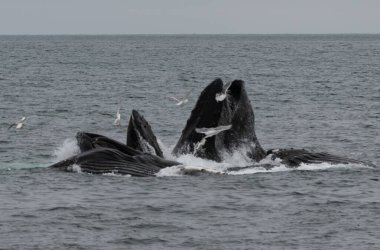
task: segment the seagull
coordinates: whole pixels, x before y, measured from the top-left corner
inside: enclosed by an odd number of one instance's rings
[[[189,94],[187,94],[184,98],[180,99],[181,98],[172,97],[168,97],[171,99],[177,102],[176,104],[177,106],[181,106],[187,103],[188,102],[188,98]]]
[[[122,125],[120,123],[121,116],[120,113],[120,107],[117,109],[116,118],[113,124],[113,125],[118,126]]]
[[[216,94],[215,98],[217,102],[223,101],[226,98],[228,89],[229,89],[232,83],[231,81],[229,82],[228,82],[223,86],[223,90],[221,92]]]
[[[195,153],[201,147],[205,144],[207,138],[214,136],[218,134],[223,131],[228,130],[233,126],[231,125],[223,125],[221,126],[220,126],[212,128],[196,128],[195,130],[197,133],[201,133],[205,135],[205,137],[199,142],[195,145]]]
[[[223,125],[221,126],[220,126],[212,128],[197,128],[194,130],[198,133],[206,134],[205,135],[206,138],[211,137],[218,134],[219,133],[223,131],[228,130],[233,126],[231,125]]]
[[[16,129],[20,129],[24,126],[24,122],[26,119],[26,117],[22,117],[20,120],[15,123],[11,124],[8,128],[9,129],[13,127],[14,126],[16,126]]]

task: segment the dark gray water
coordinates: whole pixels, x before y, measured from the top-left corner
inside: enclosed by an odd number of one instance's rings
[[[281,165],[271,170],[242,170],[236,175],[221,175],[183,176],[171,168],[156,178],[139,178],[55,172],[44,167],[76,150],[72,140],[79,130],[103,134],[121,141],[126,139],[125,127],[131,110],[136,108],[144,114],[168,152],[178,139],[200,91],[217,76],[224,80],[243,79],[255,111],[257,135],[263,148],[292,147],[324,151],[380,165],[380,35],[292,35],[190,36],[0,36],[0,201],[0,249],[377,249],[380,244],[380,169],[357,165],[334,165],[327,164],[303,165],[297,170],[290,170]],[[190,156],[181,156],[178,160],[189,166],[217,171],[227,166],[243,166],[249,163],[237,153],[222,163],[209,162]],[[189,91],[191,95],[188,105],[179,108],[167,97],[185,95]],[[121,103],[122,129],[112,125],[119,100]],[[19,130],[7,126],[23,116],[27,116],[25,127]]]

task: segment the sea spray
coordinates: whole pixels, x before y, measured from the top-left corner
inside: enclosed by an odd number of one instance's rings
[[[65,139],[61,146],[54,150],[53,155],[56,159],[55,160],[56,162],[61,161],[77,154],[81,151],[80,150],[77,144],[77,141],[73,138],[67,138],[69,139]]]

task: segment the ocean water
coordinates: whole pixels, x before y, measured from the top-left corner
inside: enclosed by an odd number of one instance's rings
[[[380,35],[148,35],[132,36],[0,36],[0,249],[369,249],[379,249],[380,243]],[[184,163],[187,169],[207,169],[209,174],[186,175],[177,167],[166,169],[153,178],[137,178],[124,176],[58,172],[45,168],[50,164],[73,154],[77,149],[74,138],[77,131],[100,133],[125,143],[127,122],[132,109],[140,111],[150,123],[168,158],[180,134],[202,89],[218,76],[225,81],[243,79],[256,116],[256,133],[263,148],[303,148],[331,153],[370,162],[377,166],[316,164],[290,169],[280,164],[272,169],[243,169],[227,175],[221,173],[228,167],[244,167],[251,163],[237,151],[220,163],[199,159],[191,155],[184,155],[174,159]],[[189,94],[187,105],[179,107],[167,97]],[[23,116],[27,117],[25,126],[18,130],[8,126]],[[121,106],[121,128],[112,125],[119,102]]]

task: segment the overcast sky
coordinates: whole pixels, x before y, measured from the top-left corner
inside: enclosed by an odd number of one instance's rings
[[[241,34],[302,33],[380,33],[380,0],[0,0],[0,34],[193,34]]]

